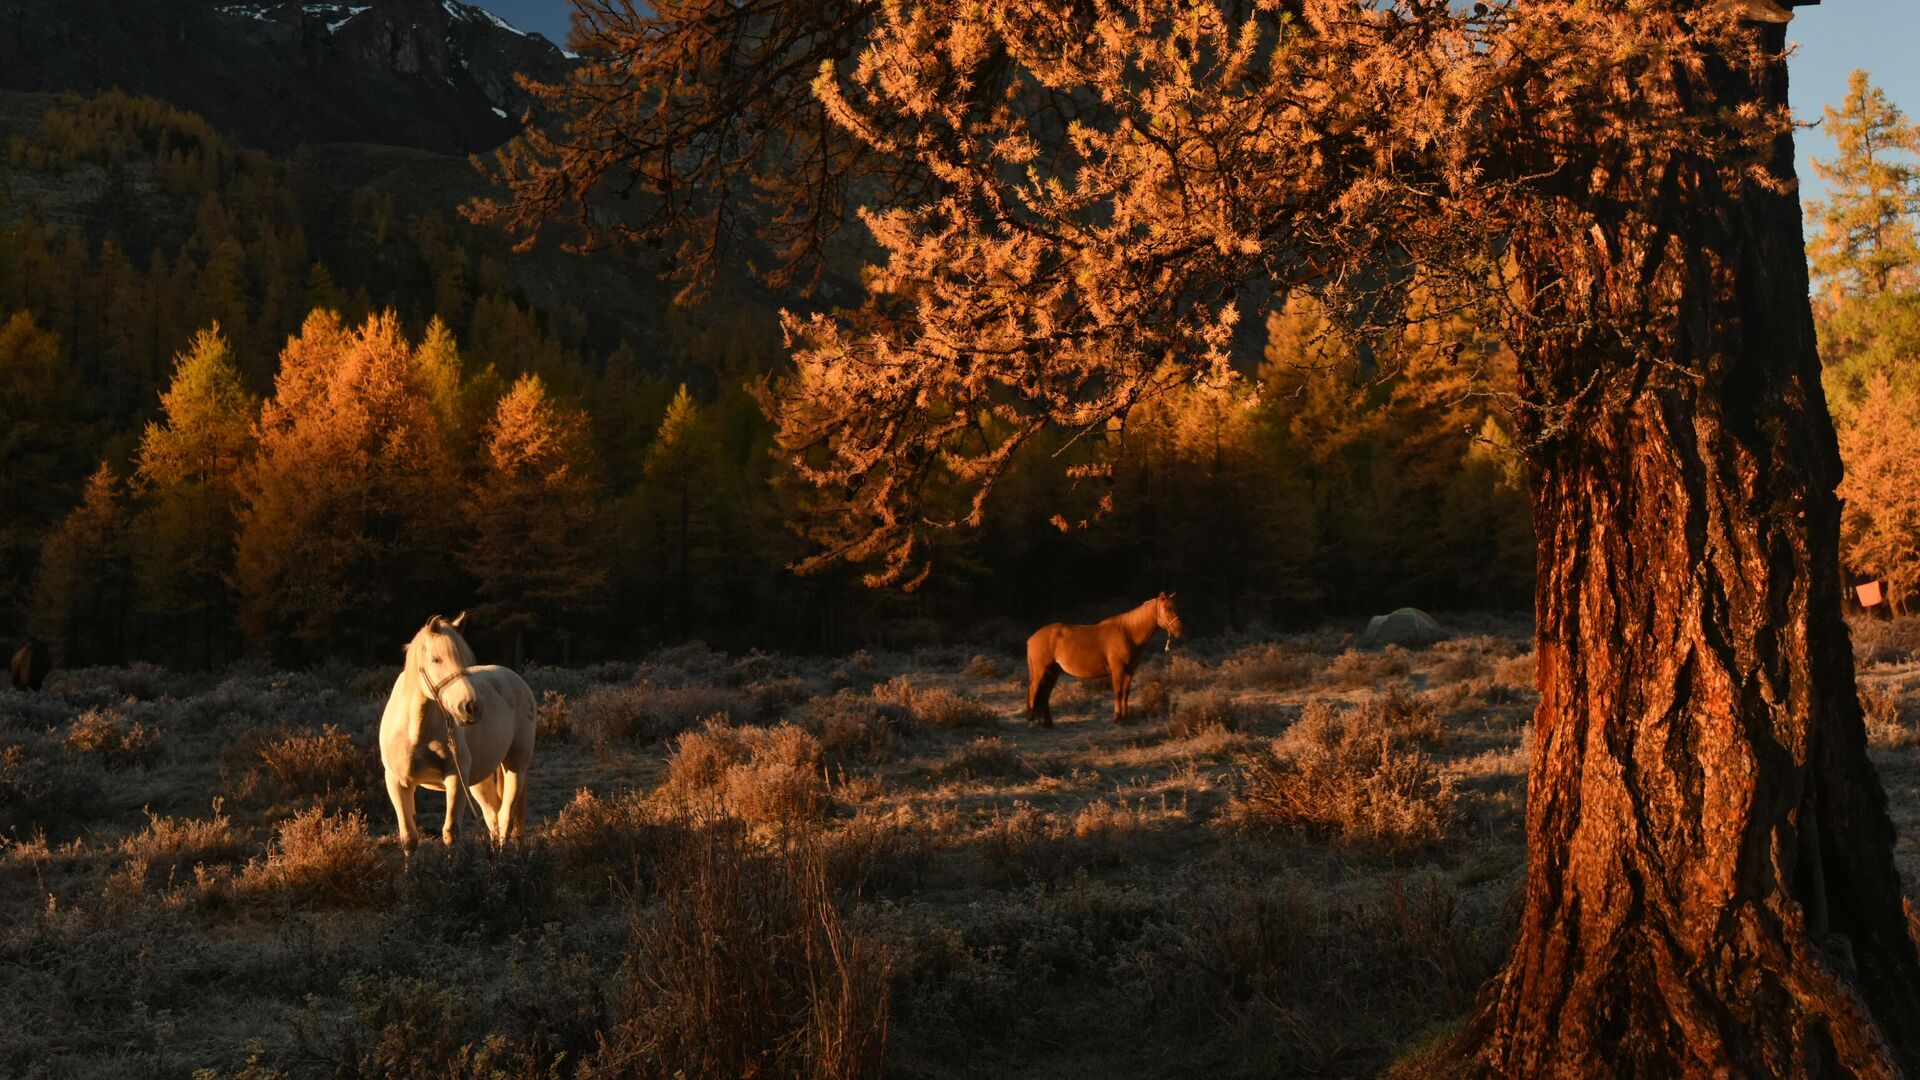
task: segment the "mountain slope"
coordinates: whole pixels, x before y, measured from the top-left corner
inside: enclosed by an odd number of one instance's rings
[[[217,128],[253,145],[270,149],[329,142],[382,143],[456,155],[486,150],[510,137],[528,97],[512,78],[517,72],[548,80],[563,76],[570,56],[538,34],[522,33],[484,10],[455,0],[368,0],[340,3],[189,0],[12,0],[0,14],[0,90],[90,92],[114,88],[154,97],[204,116]]]

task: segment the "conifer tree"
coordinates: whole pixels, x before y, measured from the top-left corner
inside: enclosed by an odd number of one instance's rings
[[[417,624],[421,612],[460,599],[458,561],[464,522],[459,507],[467,488],[446,452],[447,438],[414,350],[391,312],[370,317],[359,327],[347,328],[333,312],[316,311],[283,351],[274,394],[262,408],[257,452],[240,478],[241,505],[235,576],[241,594],[243,627],[256,647],[273,653],[351,653],[369,659],[379,645]]]
[[[128,619],[131,608],[131,577],[129,571],[129,518],[121,481],[109,464],[102,462],[87,483],[81,505],[73,510],[45,537],[36,581],[33,624],[38,635],[59,645],[62,664],[73,666],[124,662],[126,655]]]
[[[81,388],[59,336],[40,327],[32,315],[22,310],[0,323],[0,508],[0,589],[0,617],[17,626],[28,600],[23,583],[30,582],[42,532],[57,519],[61,507],[71,506],[84,472],[84,433],[80,413]]]
[[[656,580],[672,598],[674,628],[679,636],[688,636],[695,617],[694,591],[704,583],[706,571],[715,554],[714,548],[724,496],[722,471],[710,417],[682,384],[670,404],[645,458],[645,528],[652,552],[650,563]]]
[[[176,627],[195,645],[201,664],[212,664],[216,648],[228,639],[233,608],[229,579],[233,563],[237,477],[253,450],[258,401],[246,388],[218,323],[201,332],[177,358],[172,383],[160,398],[163,418],[146,425],[137,456],[136,476],[148,498],[139,522],[136,567],[143,608],[156,623]]]
[[[1848,424],[1840,429],[1840,452],[1847,466],[1838,492],[1843,500],[1842,539],[1846,567],[1858,578],[1884,578],[1894,610],[1902,610],[1920,586],[1920,485],[1915,482],[1920,476],[1920,403],[1912,389],[1897,387],[1885,372],[1874,374]]]
[[[473,535],[465,560],[482,600],[474,614],[483,628],[513,638],[515,664],[524,662],[529,639],[559,638],[561,659],[568,659],[577,624],[599,606],[608,577],[596,531],[596,498],[591,435],[585,413],[556,403],[536,375],[523,375],[500,401],[482,437],[482,469],[467,504]]]

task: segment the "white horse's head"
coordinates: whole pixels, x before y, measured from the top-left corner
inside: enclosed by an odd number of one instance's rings
[[[425,695],[462,725],[470,725],[477,719],[479,705],[468,670],[476,663],[474,655],[461,633],[467,613],[463,612],[451,620],[435,614],[407,646],[406,662]]]

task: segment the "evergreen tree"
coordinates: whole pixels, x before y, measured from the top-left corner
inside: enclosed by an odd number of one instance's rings
[[[653,557],[647,561],[657,585],[672,598],[673,629],[680,638],[690,635],[695,620],[695,591],[707,583],[707,571],[718,556],[717,541],[723,530],[720,516],[725,504],[724,475],[712,425],[706,412],[682,384],[669,406],[644,463],[644,531]]]
[[[1843,500],[1842,538],[1846,568],[1861,578],[1884,578],[1894,610],[1902,610],[1920,584],[1920,483],[1920,404],[1912,390],[1898,388],[1884,372],[1873,376],[1849,423],[1839,430],[1840,448],[1846,469],[1838,492]]]
[[[62,664],[71,666],[125,662],[131,585],[128,561],[128,513],[121,482],[110,466],[103,461],[88,481],[81,505],[70,512],[44,540],[36,583],[33,624],[38,635],[59,645]]]
[[[137,571],[142,607],[157,624],[177,627],[194,646],[201,664],[212,664],[215,650],[229,639],[233,603],[229,588],[237,495],[235,482],[254,447],[253,425],[260,403],[247,390],[218,323],[198,334],[188,349],[178,356],[171,385],[161,397],[163,419],[147,424],[138,453],[136,474],[150,499],[140,519]]]
[[[32,316],[23,310],[0,324],[0,508],[0,617],[17,626],[28,602],[21,584],[30,581],[42,533],[74,499],[83,475],[87,437],[80,414],[81,387],[58,335],[40,327]]]
[[[592,441],[585,413],[555,403],[537,376],[524,374],[500,401],[483,437],[482,471],[467,504],[474,535],[465,560],[483,601],[474,614],[486,629],[512,636],[515,665],[524,662],[528,638],[559,637],[562,659],[568,658],[578,623],[596,608],[609,580],[595,529],[596,509]]]
[[[1840,151],[1831,163],[1814,160],[1815,171],[1830,185],[1829,199],[1807,203],[1810,229],[1807,245],[1810,267],[1820,288],[1815,309],[1827,387],[1839,426],[1847,426],[1850,411],[1876,373],[1884,373],[1902,390],[1920,387],[1920,131],[1861,70],[1850,76],[1848,93],[1840,108],[1826,108],[1826,124]]]
[[[464,524],[458,506],[467,491],[447,453],[448,440],[416,354],[392,312],[370,317],[360,327],[348,329],[333,312],[315,312],[283,352],[274,395],[262,408],[258,451],[243,473],[235,577],[241,593],[243,626],[255,647],[277,653],[374,655],[378,643],[404,635],[429,609],[460,600],[462,582],[455,568]]]

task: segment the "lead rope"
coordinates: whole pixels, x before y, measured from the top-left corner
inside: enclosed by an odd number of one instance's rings
[[[463,795],[476,820],[483,829],[488,825],[473,795],[460,763],[452,715],[440,702],[440,691],[454,679],[467,674],[464,668],[437,686],[428,675],[421,673],[430,691],[434,705],[441,710],[446,732],[447,750]]]

